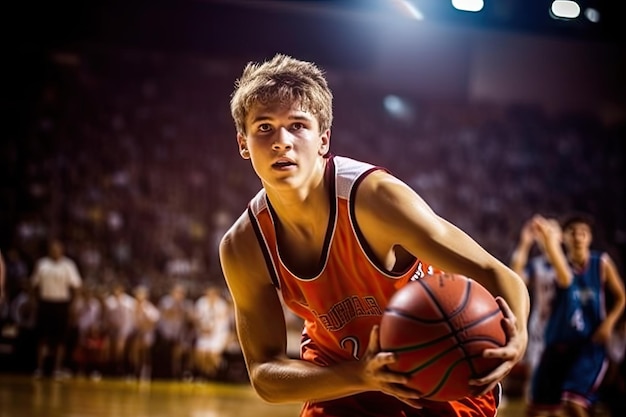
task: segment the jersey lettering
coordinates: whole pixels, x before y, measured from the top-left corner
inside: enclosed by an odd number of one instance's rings
[[[372,316],[382,316],[382,310],[374,297],[368,296],[363,297],[355,296],[351,296],[332,306],[328,313],[323,314],[313,311],[313,312],[326,329],[330,331],[336,331],[342,328],[351,321],[357,317]]]

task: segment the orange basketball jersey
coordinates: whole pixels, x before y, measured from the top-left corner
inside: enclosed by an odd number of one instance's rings
[[[248,211],[265,255],[269,270],[288,307],[306,321],[302,348],[303,358],[324,365],[336,362],[360,358],[366,350],[372,325],[379,323],[387,302],[394,292],[421,271],[417,260],[402,273],[387,272],[372,255],[354,219],[354,198],[358,185],[363,178],[375,170],[382,168],[342,157],[329,157],[327,165],[326,180],[331,191],[330,216],[320,260],[316,273],[311,276],[298,276],[291,272],[282,261],[276,237],[273,209],[264,191],[260,191],[249,204]]]
[[[359,360],[366,352],[371,328],[380,322],[387,303],[396,290],[411,280],[433,272],[432,268],[416,259],[406,270],[398,273],[387,271],[373,255],[354,218],[355,193],[360,182],[369,174],[382,168],[343,157],[331,156],[327,162],[326,182],[330,189],[331,211],[323,248],[316,273],[310,276],[298,276],[289,270],[281,260],[274,223],[275,215],[265,192],[261,190],[251,201],[248,207],[248,213],[265,257],[268,269],[287,306],[305,321],[300,358],[324,366],[347,360]],[[381,392],[367,392],[326,401],[304,403],[300,417],[374,416],[397,417],[441,417],[494,416],[499,397],[499,387],[483,397],[468,397],[459,401],[447,402],[426,402],[424,409],[417,409]]]

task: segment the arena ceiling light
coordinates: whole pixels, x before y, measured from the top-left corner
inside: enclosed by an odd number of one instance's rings
[[[568,19],[573,19],[577,18],[580,14],[581,9],[578,3],[574,1],[568,0],[554,0],[551,5],[550,13],[553,18]]]
[[[472,12],[478,12],[482,10],[484,6],[484,0],[451,0],[452,4],[454,8],[461,11]]]

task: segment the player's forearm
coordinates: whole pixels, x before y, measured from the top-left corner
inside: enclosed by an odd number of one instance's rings
[[[520,242],[518,246],[515,249],[511,257],[510,265],[511,269],[521,276],[523,272],[524,268],[528,261],[528,254],[530,250],[530,245]]]
[[[264,400],[270,403],[284,403],[309,401],[313,399],[319,401],[328,400],[362,392],[366,390],[362,381],[358,376],[359,372],[354,369],[359,366],[358,362],[347,362],[327,367],[323,367],[297,359],[283,359],[252,366],[250,370],[251,383],[258,395]]]
[[[505,277],[501,295],[507,302],[517,320],[517,328],[524,331],[527,327],[527,323],[530,309],[530,299],[526,285],[519,276],[514,275]]]
[[[621,316],[623,314],[626,303],[624,296],[617,296],[613,303],[612,308],[608,310],[604,320],[605,323],[606,321],[613,330],[618,320]]]
[[[545,242],[545,252],[548,259],[552,265],[556,273],[557,280],[560,286],[565,287],[569,286],[571,283],[573,278],[571,270],[568,265],[568,263],[564,253],[559,243],[554,241]]]

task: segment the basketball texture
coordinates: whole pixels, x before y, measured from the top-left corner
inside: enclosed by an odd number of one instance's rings
[[[452,401],[471,395],[473,387],[468,384],[469,379],[485,376],[501,363],[500,359],[481,357],[484,349],[505,346],[506,335],[502,326],[504,316],[494,298],[482,285],[462,275],[442,274],[429,275],[409,283],[395,293],[384,312],[380,326],[380,344],[383,351],[395,352],[398,358],[397,362],[389,366],[390,370],[406,374],[411,377],[407,385],[421,393],[425,399],[436,401]]]

